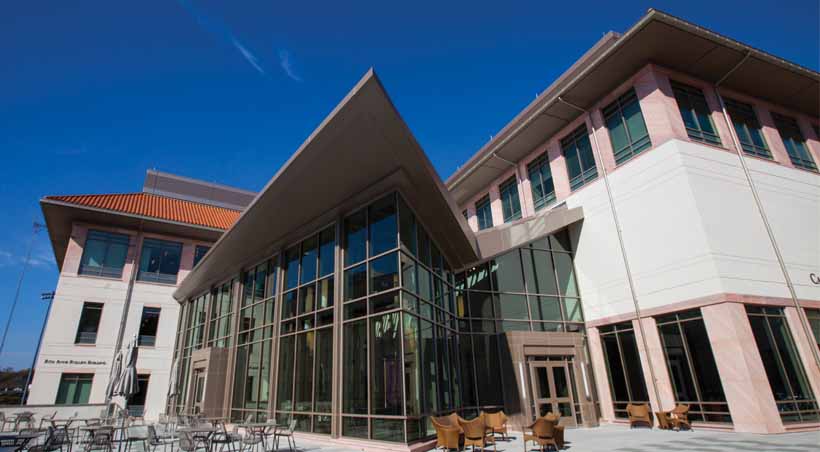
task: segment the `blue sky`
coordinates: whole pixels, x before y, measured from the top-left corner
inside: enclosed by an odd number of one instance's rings
[[[624,31],[653,6],[817,71],[820,64],[818,1],[740,2],[731,1],[645,2],[426,2],[306,2],[177,0],[6,2],[0,17],[0,149],[2,155],[0,195],[5,209],[0,240],[0,325],[5,325],[33,220],[42,221],[38,201],[43,195],[139,191],[146,169],[152,168],[258,191],[368,68],[374,66],[396,105],[444,179],[608,30]],[[55,289],[58,274],[45,231],[36,236],[32,262],[0,366],[26,367],[31,361],[45,310],[38,294]]]

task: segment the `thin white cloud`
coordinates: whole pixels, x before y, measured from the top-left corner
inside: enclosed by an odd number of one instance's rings
[[[264,75],[266,74],[265,72],[259,64],[257,57],[244,46],[235,38],[232,38],[232,43],[239,51],[246,60],[260,73]]]
[[[54,257],[49,252],[43,251],[32,254],[29,259],[29,266],[37,268],[47,268],[55,264]],[[10,267],[23,265],[25,261],[25,256],[20,256],[5,250],[0,250],[0,268],[5,267]]]
[[[301,82],[303,80],[294,71],[292,63],[290,59],[290,53],[285,49],[279,51],[280,66],[284,71],[288,77],[297,82]]]
[[[261,62],[244,44],[242,44],[232,30],[223,22],[215,18],[210,17],[193,5],[190,0],[178,0],[182,6],[197,22],[204,30],[223,40],[228,42],[232,45],[253,68],[263,75],[267,75],[262,67]]]

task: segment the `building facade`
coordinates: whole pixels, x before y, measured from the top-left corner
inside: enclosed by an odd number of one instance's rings
[[[372,70],[354,87],[172,292],[181,305],[170,368],[167,410],[240,420],[295,420],[299,432],[412,445],[434,433],[428,417],[458,411],[464,416],[501,408],[519,425],[552,410],[569,426],[624,422],[628,403],[649,403],[655,412],[687,403],[697,427],[772,434],[820,427],[820,234],[820,74],[652,9],[624,34],[608,33],[446,181],[440,179]]]
[[[129,194],[45,197],[41,203],[60,272],[27,403],[31,405],[71,405],[104,404],[114,356],[120,342],[123,346],[133,339],[138,340],[139,354],[137,364],[139,391],[127,403],[130,413],[154,418],[165,409],[175,332],[180,310],[172,295],[179,282],[189,273],[218,237],[239,215],[238,209],[253,196],[249,193],[157,172],[148,171],[143,192]]]

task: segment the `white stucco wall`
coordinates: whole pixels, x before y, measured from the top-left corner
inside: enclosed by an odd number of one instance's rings
[[[641,309],[650,309],[720,293],[729,293],[773,297],[789,297],[779,266],[736,155],[703,145],[673,139],[648,153],[624,164],[609,177]],[[820,175],[747,158],[781,249],[801,298],[820,300],[820,286],[811,284],[807,274],[820,271]],[[566,198],[568,207],[583,206],[585,219],[573,234],[577,240],[575,264],[587,321],[634,312],[623,263],[603,181],[599,180]]]
[[[59,279],[33,379],[28,403],[34,405],[49,405],[55,402],[62,373],[94,373],[89,404],[105,403],[105,390],[107,385],[130,275],[132,255],[130,253],[121,279],[100,278],[77,275],[76,269],[65,265]],[[177,286],[138,282],[134,286],[123,339],[125,344],[138,333],[143,307],[157,307],[161,309],[155,347],[140,347],[137,368],[138,374],[150,374],[144,414],[146,418],[155,419],[164,409],[172,360],[179,306],[171,295]],[[84,301],[104,304],[95,345],[79,345],[74,343]],[[182,259],[193,259],[192,244],[185,242]],[[76,240],[77,246],[68,253],[81,254],[82,240]],[[180,268],[190,268],[192,263],[183,262]],[[181,269],[179,280],[184,276]],[[137,241],[134,235],[131,240]]]

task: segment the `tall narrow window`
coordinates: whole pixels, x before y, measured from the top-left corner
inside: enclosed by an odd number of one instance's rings
[[[631,89],[602,110],[613,148],[616,163],[620,164],[640,152],[650,147],[651,142],[635,90]]]
[[[93,380],[93,374],[89,373],[63,373],[61,377],[55,402],[56,405],[69,405],[88,404],[90,393]]]
[[[528,175],[530,182],[534,205],[536,212],[556,200],[555,199],[555,191],[548,156],[545,152],[545,154],[536,159],[528,165]]]
[[[814,336],[814,340],[819,350],[820,348],[820,309],[806,309],[805,312]]]
[[[806,145],[805,140],[795,119],[774,113],[772,114],[775,124],[782,139],[792,164],[798,167],[814,171],[817,171],[817,166]]]
[[[138,337],[138,345],[153,347],[156,343],[156,337],[158,329],[158,325],[161,309],[153,307],[143,307],[143,308]]]
[[[509,222],[517,220],[521,218],[521,210],[520,201],[518,193],[517,178],[513,176],[499,186],[500,197],[502,204],[502,210],[504,222]]]
[[[760,124],[752,106],[744,103],[726,98],[725,104],[741,146],[744,152],[750,155],[771,159],[772,157],[762,132]]]
[[[700,309],[663,316],[656,319],[675,396],[676,403],[689,405],[690,409],[689,416],[691,420],[710,422],[731,422],[731,418],[712,350]]]
[[[127,408],[129,416],[140,417],[144,415],[144,411],[149,382],[150,380],[150,374],[141,374],[137,376],[137,392],[128,398],[127,403]]]
[[[481,230],[489,228],[493,226],[491,206],[489,195],[488,194],[475,203],[476,214],[478,222],[478,229]]]
[[[75,339],[75,344],[95,344],[100,321],[103,307],[103,303],[84,302]]]
[[[712,121],[709,108],[702,90],[687,85],[672,81],[672,86],[679,110],[686,128],[689,138],[698,141],[716,145],[720,145],[721,141]]]
[[[194,258],[193,265],[196,266],[199,262],[205,255],[209,251],[210,247],[201,245],[197,245],[195,248]]]
[[[781,419],[784,423],[807,422],[815,422],[820,419],[817,402],[808,382],[807,377],[795,345],[782,308],[746,305],[746,309],[751,327]]]
[[[561,147],[564,158],[565,157],[568,173],[570,180],[570,188],[574,190],[597,178],[597,169],[586,126],[582,125],[566,137],[561,140]]]
[[[616,418],[627,418],[626,409],[627,405],[639,403],[649,404],[648,394],[641,366],[634,330],[631,321],[618,324],[610,325],[600,328],[600,335],[605,359],[607,366],[610,387],[614,410]]]
[[[154,239],[145,239],[143,245],[138,276],[138,280],[143,281],[164,283],[167,284],[175,284],[177,280],[177,274],[179,270],[182,247],[181,243],[167,241]]]
[[[79,269],[79,274],[106,277],[117,278],[121,277],[128,250],[129,242],[129,236],[123,234],[119,234],[89,230],[87,236]]]

